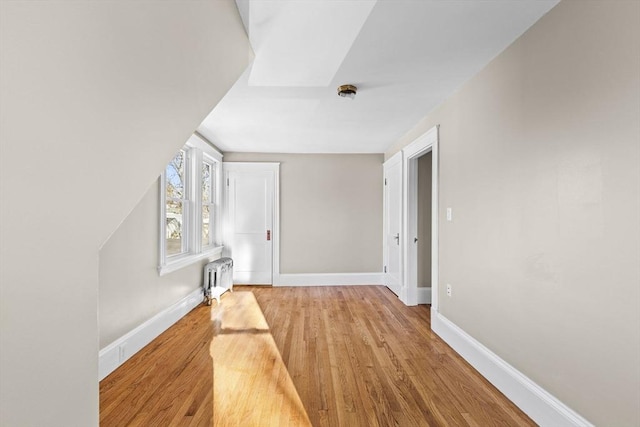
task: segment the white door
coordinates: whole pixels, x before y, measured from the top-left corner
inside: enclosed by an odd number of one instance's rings
[[[402,261],[401,242],[400,242],[402,226],[402,154],[398,153],[384,163],[384,232],[383,236],[384,254],[384,274],[386,286],[397,295],[399,295],[402,281]]]
[[[234,259],[234,283],[243,284],[272,284],[273,248],[274,192],[276,171],[265,168],[266,164],[230,163],[225,163],[224,167],[227,180],[226,193],[226,206],[227,212],[225,226],[226,230],[225,252]]]

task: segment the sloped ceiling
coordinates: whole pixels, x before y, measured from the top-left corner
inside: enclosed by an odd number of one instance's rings
[[[256,56],[254,61],[197,130],[225,151],[304,153],[382,153],[432,109],[442,102],[554,6],[559,0],[485,1],[347,0],[235,0]],[[357,85],[358,92],[354,100],[337,97],[336,86],[347,83]]]

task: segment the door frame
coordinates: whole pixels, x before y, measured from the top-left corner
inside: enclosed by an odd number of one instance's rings
[[[236,171],[265,171],[273,173],[274,180],[273,197],[272,204],[273,210],[272,214],[273,222],[271,231],[272,247],[272,277],[271,281],[272,285],[279,283],[280,279],[280,205],[279,184],[280,162],[222,162],[224,180],[223,184],[224,188],[223,225],[224,223],[224,242],[229,242],[232,237],[229,235],[230,227],[228,227],[229,215],[229,172]],[[229,256],[228,250],[223,250]]]
[[[404,173],[403,168],[402,152],[398,152],[383,163],[383,241],[383,281],[386,287],[390,287],[386,282],[386,272],[384,270],[389,264],[389,260],[387,228],[387,212],[388,206],[386,182],[386,169],[400,163],[401,175]],[[397,289],[390,289],[400,297],[403,287],[403,278],[404,274],[403,261],[403,247],[401,244],[399,248],[400,258],[399,284]],[[400,228],[399,232],[401,233],[403,228],[403,215],[401,211],[400,218]]]
[[[400,299],[409,306],[418,304],[418,294],[417,271],[418,266],[417,253],[417,246],[413,237],[417,236],[418,184],[418,158],[430,151],[432,152],[432,191],[431,206],[432,210],[431,231],[431,310],[432,316],[438,312],[438,279],[439,275],[438,264],[438,211],[438,163],[438,136],[439,125],[436,125],[403,149],[403,241],[403,285]]]

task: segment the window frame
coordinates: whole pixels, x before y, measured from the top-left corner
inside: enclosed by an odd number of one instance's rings
[[[190,170],[190,152],[184,147],[178,151],[183,153],[183,195],[182,199],[172,198],[175,202],[180,202],[182,206],[182,211],[183,223],[181,224],[182,228],[181,249],[179,253],[173,254],[168,254],[166,246],[166,207],[167,203],[166,190],[166,167],[162,174],[163,195],[164,199],[163,210],[164,208],[163,218],[165,218],[165,233],[163,234],[165,249],[165,253],[167,260],[176,260],[188,254],[190,249],[190,240],[188,235],[184,229],[185,218],[188,218],[190,214],[190,183],[188,177]]]
[[[220,256],[223,248],[221,242],[220,228],[221,208],[220,204],[222,188],[221,184],[222,162],[223,155],[214,148],[204,139],[194,133],[181,149],[185,152],[185,169],[184,196],[186,201],[183,207],[182,235],[184,252],[172,255],[167,255],[166,228],[166,165],[160,176],[159,193],[159,254],[158,271],[160,276],[187,266],[205,258]],[[202,240],[202,165],[205,161],[213,166],[212,177],[212,192],[215,208],[212,214],[213,227],[210,223],[210,233],[213,232],[211,243],[206,246]]]
[[[218,227],[220,220],[219,214],[220,210],[220,192],[217,188],[219,182],[218,175],[221,163],[208,154],[203,152],[201,161],[199,166],[201,170],[205,164],[210,165],[210,187],[209,202],[205,205],[209,206],[209,242],[202,241],[202,228],[205,222],[201,214],[200,218],[200,230],[201,246],[202,250],[207,250],[216,246],[216,240],[219,235],[219,229]],[[202,186],[199,193],[200,205],[200,212],[202,213],[205,204],[202,199]],[[202,176],[200,176],[200,184],[202,184]]]

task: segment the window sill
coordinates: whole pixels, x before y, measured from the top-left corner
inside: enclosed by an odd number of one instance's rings
[[[160,276],[173,272],[207,258],[220,257],[222,253],[223,246],[218,246],[213,248],[208,249],[204,252],[196,254],[189,254],[176,259],[167,264],[158,266],[158,271]]]

